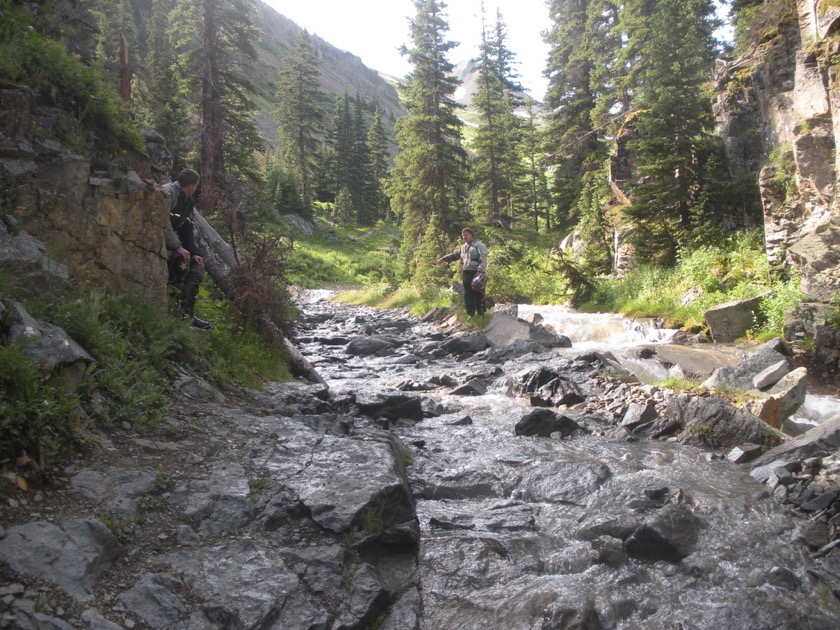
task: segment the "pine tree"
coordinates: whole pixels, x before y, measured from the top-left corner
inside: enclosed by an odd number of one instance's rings
[[[352,153],[353,161],[350,180],[350,190],[356,212],[356,224],[360,226],[371,225],[374,221],[373,207],[375,202],[371,169],[371,157],[367,142],[367,128],[365,124],[362,99],[357,92],[355,99],[351,130],[352,142]]]
[[[176,39],[179,73],[185,78],[187,87],[196,98],[200,114],[199,147],[202,198],[201,205],[204,212],[212,212],[216,204],[225,197],[225,190],[243,175],[256,182],[258,177],[253,151],[263,143],[253,120],[256,110],[253,99],[256,90],[242,72],[242,60],[256,58],[255,42],[259,34],[253,23],[255,8],[252,0],[178,0],[171,24],[171,32]]]
[[[191,146],[188,107],[176,69],[176,59],[173,45],[168,35],[169,14],[173,6],[173,0],[152,0],[150,26],[146,43],[146,63],[141,84],[144,104],[151,126],[163,136],[167,147],[173,155],[173,165],[171,177],[175,177],[183,168],[187,167],[187,156]]]
[[[628,45],[638,49],[636,67],[628,69],[639,94],[633,104],[640,112],[632,123],[637,137],[628,144],[628,148],[637,152],[636,166],[641,180],[633,189],[627,214],[634,226],[632,237],[638,259],[664,265],[675,264],[680,247],[688,246],[692,228],[692,211],[701,187],[698,148],[711,120],[710,102],[701,87],[707,79],[714,57],[714,8],[710,0],[636,0],[627,4],[620,23],[629,35]]]
[[[590,158],[597,153],[606,161],[606,153],[601,139],[608,130],[596,128],[599,106],[609,100],[612,81],[605,69],[610,67],[613,41],[610,37],[610,21],[615,18],[616,4],[602,0],[552,0],[549,12],[553,23],[547,37],[551,50],[547,73],[550,77],[546,100],[549,122],[545,138],[549,165],[555,174],[553,183],[557,223],[564,228],[572,227],[579,219],[576,203],[582,191],[586,165],[600,170],[600,164]]]
[[[374,114],[373,121],[368,130],[366,141],[370,159],[370,164],[372,207],[372,220],[384,219],[388,217],[390,208],[388,199],[384,191],[384,187],[389,167],[388,140],[383,126],[381,109],[377,107]]]
[[[501,214],[513,215],[515,186],[522,173],[518,148],[520,132],[518,120],[514,113],[515,105],[519,100],[517,93],[522,88],[515,81],[512,68],[513,55],[506,47],[506,30],[501,14],[497,12],[495,29],[493,37],[488,37],[486,28],[482,27],[482,44],[474,72],[478,73],[477,90],[472,103],[478,113],[480,122],[473,144],[476,157],[472,165],[473,201],[474,210],[490,222],[498,220]]]
[[[417,15],[411,20],[411,48],[403,47],[402,51],[413,67],[401,89],[404,104],[408,113],[397,122],[396,138],[401,151],[396,158],[387,189],[394,209],[401,220],[403,232],[399,274],[404,279],[411,278],[415,270],[415,261],[432,215],[437,216],[444,231],[450,232],[464,216],[465,170],[465,153],[461,145],[461,122],[456,113],[456,102],[451,98],[460,81],[452,76],[453,66],[445,57],[455,44],[445,38],[448,28],[444,11],[447,5],[439,0],[413,0]]]
[[[284,147],[287,161],[292,167],[297,177],[299,193],[307,207],[311,207],[313,178],[316,167],[316,159],[321,141],[321,130],[324,118],[324,96],[319,83],[320,73],[311,38],[307,31],[302,31],[278,78],[277,105],[275,111],[279,134]]]
[[[528,208],[533,220],[534,230],[539,231],[540,217],[544,219],[546,231],[551,231],[550,197],[544,168],[542,164],[542,153],[543,135],[536,123],[535,105],[533,100],[529,99],[525,104],[526,116],[520,124],[520,135],[519,152],[522,156],[525,165],[522,177],[516,188],[516,202],[524,208]]]

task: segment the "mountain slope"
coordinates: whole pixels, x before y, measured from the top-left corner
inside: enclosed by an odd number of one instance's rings
[[[321,87],[330,97],[345,94],[353,98],[357,93],[371,105],[371,111],[378,104],[382,110],[385,128],[392,128],[396,119],[404,115],[395,86],[397,81],[365,66],[359,57],[335,47],[316,36],[312,38],[321,73]],[[276,133],[270,112],[273,106],[277,87],[277,74],[287,56],[294,47],[302,28],[264,3],[257,1],[256,24],[264,36],[258,46],[259,61],[249,69],[250,76],[260,89],[260,101],[261,111],[257,122],[268,142],[276,141]]]

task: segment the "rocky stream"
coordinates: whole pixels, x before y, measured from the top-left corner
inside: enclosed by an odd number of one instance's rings
[[[335,303],[328,292],[302,292],[298,347],[325,382],[271,383],[259,391],[222,394],[188,373],[174,382],[187,404],[168,419],[165,433],[155,438],[135,434],[128,425],[99,439],[94,457],[77,461],[46,487],[19,487],[0,507],[0,628],[351,630],[710,629],[834,629],[840,626],[840,414],[837,406],[813,428],[786,441],[756,417],[716,396],[683,394],[641,382],[638,374],[684,373],[661,331],[617,322],[617,333],[582,342],[576,332],[538,323],[537,308],[500,310],[485,330],[470,330],[445,317],[411,318],[401,311],[382,311]],[[695,374],[722,366],[761,372],[781,355],[770,345],[745,355],[738,348],[697,350],[691,359]]]

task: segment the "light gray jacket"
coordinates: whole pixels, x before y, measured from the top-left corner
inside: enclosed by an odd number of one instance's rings
[[[463,243],[460,249],[449,254],[443,257],[443,260],[449,261],[453,261],[460,258],[462,271],[477,271],[486,272],[487,262],[487,247],[480,241],[475,239],[470,243]]]

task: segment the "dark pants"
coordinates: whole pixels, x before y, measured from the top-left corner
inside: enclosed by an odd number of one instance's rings
[[[178,290],[179,309],[186,315],[193,315],[198,288],[204,276],[204,270],[198,268],[192,259],[188,264],[178,252],[171,252],[168,262],[168,284]]]
[[[484,292],[475,291],[472,287],[472,280],[478,272],[475,270],[465,270],[461,272],[464,292],[464,304],[467,314],[471,316],[477,313],[481,315],[485,313],[484,296]]]

